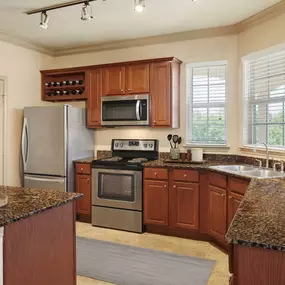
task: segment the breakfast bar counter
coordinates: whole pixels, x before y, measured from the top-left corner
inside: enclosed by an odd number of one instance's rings
[[[0,284],[9,285],[21,284],[22,285],[48,285],[52,284],[57,285],[76,285],[76,244],[75,221],[75,200],[80,198],[83,195],[75,193],[67,193],[54,190],[27,189],[23,188],[0,186],[0,193],[8,196],[8,204],[0,209],[1,243],[1,257],[3,266],[0,270],[1,279]]]

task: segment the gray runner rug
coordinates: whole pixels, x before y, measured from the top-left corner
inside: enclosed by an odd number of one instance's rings
[[[92,239],[77,237],[77,275],[83,276],[121,285],[206,285],[214,265],[215,261],[181,255],[148,249],[113,243]]]

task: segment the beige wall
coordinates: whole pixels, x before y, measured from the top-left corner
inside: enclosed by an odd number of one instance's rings
[[[41,94],[40,83],[41,82],[39,70],[51,67],[52,58],[30,50],[10,44],[4,42],[0,42],[0,76],[6,77],[8,85],[7,88],[7,132],[5,133],[7,145],[6,167],[5,167],[7,182],[8,185],[20,186],[20,176],[19,172],[20,166],[20,141],[22,121],[23,111],[23,107],[34,105],[42,105],[40,94]]]
[[[175,56],[184,62],[181,71],[181,128],[176,130],[166,129],[138,128],[121,128],[98,130],[95,131],[95,149],[110,149],[111,138],[156,138],[160,140],[160,151],[169,151],[169,144],[166,137],[169,133],[181,135],[184,140],[186,136],[186,73],[185,64],[194,62],[228,60],[229,74],[229,106],[236,106],[237,88],[237,40],[237,36],[226,36],[226,37],[203,39],[140,47],[117,50],[57,57],[54,61],[54,68],[72,67],[84,65],[88,65],[126,61],[160,57]],[[235,130],[236,122],[236,114],[235,107],[229,111],[228,125],[230,152],[235,152],[236,148],[237,134]]]
[[[284,45],[285,41],[285,35],[284,31],[285,23],[285,14],[281,15],[268,21],[255,26],[238,35],[238,53],[239,61],[238,66],[239,78],[238,85],[239,91],[237,119],[237,129],[239,136],[238,146],[242,146],[242,134],[243,130],[242,121],[242,107],[243,85],[242,62],[243,57],[252,53],[271,48],[280,45]],[[284,156],[284,152],[271,153],[275,157]],[[252,154],[252,150],[246,151],[241,151],[238,147],[237,152],[246,154],[244,153]]]

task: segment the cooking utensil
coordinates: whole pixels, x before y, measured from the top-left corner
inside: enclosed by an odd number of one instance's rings
[[[172,139],[174,144],[174,148],[177,148],[177,145],[176,147],[178,140],[179,136],[177,135],[173,135]]]
[[[170,133],[167,137],[168,140],[170,144],[171,148],[173,148],[173,146],[171,142],[172,136]]]
[[[183,138],[179,137],[177,142],[179,146],[181,144],[182,140],[182,139]]]

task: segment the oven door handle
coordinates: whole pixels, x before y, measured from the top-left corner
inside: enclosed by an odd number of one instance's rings
[[[140,115],[141,100],[138,100],[136,104],[136,117],[139,122],[141,120]]]

